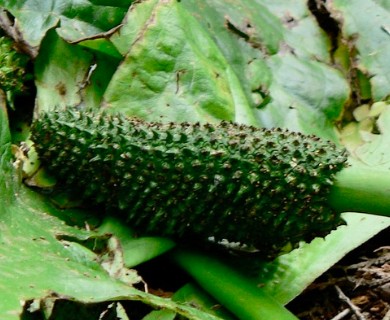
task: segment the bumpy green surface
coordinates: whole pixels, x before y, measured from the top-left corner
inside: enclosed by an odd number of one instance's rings
[[[29,74],[26,74],[26,66],[28,61],[28,57],[18,52],[14,49],[12,40],[4,36],[0,36],[0,88],[10,95],[9,100],[11,100],[12,96],[20,93],[25,91],[24,82],[31,77]]]
[[[342,222],[339,215],[327,206],[327,197],[335,173],[345,166],[346,159],[345,152],[328,141],[323,141],[315,137],[279,130],[267,130],[225,122],[218,125],[181,123],[150,123],[135,119],[103,114],[81,113],[74,111],[60,111],[42,114],[32,127],[32,139],[43,164],[67,187],[93,203],[103,203],[109,208],[119,211],[130,225],[146,234],[155,234],[177,238],[192,237],[203,239],[213,236],[218,240],[222,239],[256,246],[260,251],[276,252],[286,245],[324,235]]]

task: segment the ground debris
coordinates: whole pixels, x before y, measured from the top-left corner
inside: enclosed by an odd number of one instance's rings
[[[306,320],[316,320],[320,319],[327,320],[390,320],[390,246],[384,244],[388,239],[389,230],[385,230],[387,237],[382,235],[380,238],[374,238],[366,244],[349,255],[333,267],[319,278],[311,285],[296,299],[288,305],[289,309],[301,319]],[[373,247],[376,242],[377,246]]]

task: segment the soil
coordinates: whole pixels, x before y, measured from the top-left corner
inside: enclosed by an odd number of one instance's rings
[[[289,309],[302,320],[317,320],[321,319],[328,320],[390,320],[390,228],[388,228],[348,255],[318,279],[304,291],[301,295],[288,305]]]

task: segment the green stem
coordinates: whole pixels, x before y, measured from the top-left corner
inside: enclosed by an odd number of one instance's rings
[[[351,166],[340,171],[336,176],[336,180],[329,197],[329,204],[335,209],[341,212],[359,212],[380,215],[390,217],[390,172],[355,166]]]
[[[185,270],[208,292],[225,307],[238,317],[241,320],[268,320],[272,319],[285,320],[296,320],[299,319],[289,311],[281,304],[271,297],[267,295],[265,291],[260,288],[254,283],[218,260],[204,254],[196,252],[176,249],[172,252],[171,256],[175,262]]]

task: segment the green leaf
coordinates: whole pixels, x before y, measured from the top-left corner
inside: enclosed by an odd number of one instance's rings
[[[37,88],[36,108],[40,111],[49,110],[55,107],[61,107],[82,106],[91,108],[100,104],[102,98],[111,76],[114,72],[119,61],[108,56],[99,54],[98,52],[92,52],[78,45],[73,45],[69,44],[60,38],[53,29],[47,35],[42,43],[41,50],[35,62],[35,73],[36,79],[35,83]]]
[[[250,37],[245,35],[245,21],[251,16],[251,20],[247,24],[252,26],[252,19],[255,23],[257,20],[245,7],[247,5],[237,1],[233,6],[225,1],[216,1],[195,0],[182,2],[182,4],[198,22],[203,29],[215,43],[229,64],[235,76],[239,79],[240,85],[250,106],[253,108],[263,103],[267,98],[267,89],[271,76],[270,71],[266,63],[266,54],[256,46],[254,46],[248,41],[244,40]],[[255,37],[262,48],[263,44],[259,42],[267,35],[280,34],[279,31],[269,30]],[[279,40],[279,37],[265,41],[272,46],[269,50],[273,51]],[[267,11],[269,15],[268,21],[272,21],[271,26],[279,25],[276,19]],[[247,16],[237,14],[243,10],[246,11]],[[227,12],[231,12],[233,16],[227,16]],[[260,7],[253,11],[260,12]],[[230,28],[227,27],[229,20]],[[234,9],[240,7],[239,11]],[[252,6],[256,5],[251,1]],[[260,125],[257,121],[255,125]],[[251,27],[252,32],[255,29]]]
[[[21,34],[24,41],[33,47],[38,47],[48,31],[49,30],[56,27],[59,34],[65,39],[69,41],[74,41],[107,31],[120,24],[132,0],[115,1],[115,6],[110,2],[105,1],[81,0],[80,1],[52,0],[39,1],[35,0],[20,0],[16,1],[8,0],[1,0],[0,5],[10,12],[16,19],[16,26]]]
[[[165,308],[186,316],[190,319],[213,319],[194,309],[175,304],[168,300],[156,297],[135,289],[112,277],[96,262],[97,258],[95,254],[74,243],[58,239],[58,237],[85,238],[88,234],[66,226],[59,220],[43,212],[54,211],[40,199],[37,202],[37,195],[22,192],[14,206],[9,207],[8,211],[1,211],[1,218],[0,257],[2,261],[0,265],[0,286],[2,293],[2,298],[0,304],[0,313],[4,319],[18,319],[23,307],[20,303],[35,299],[43,299],[55,293],[58,298],[67,299],[71,298],[86,303],[114,300],[132,300],[141,301],[155,307]]]
[[[176,316],[176,313],[169,310],[159,310],[157,311],[153,311],[143,318],[142,320],[174,320]]]
[[[269,89],[271,98],[271,102],[258,111],[258,116],[265,127],[282,127],[310,134],[314,134],[323,138],[329,139],[334,141],[338,140],[333,123],[340,117],[349,94],[349,88],[347,82],[339,72],[320,62],[298,58],[291,54],[285,54],[271,57],[268,62],[272,72],[272,79]]]
[[[341,25],[342,29],[343,38],[347,40],[350,46],[355,46],[357,53],[354,59],[358,69],[369,78],[372,90],[372,97],[375,101],[379,101],[390,95],[390,67],[388,62],[388,58],[390,49],[390,8],[388,2],[384,1],[366,0],[349,1],[347,0],[335,0],[327,4],[329,10]]]
[[[9,206],[14,200],[14,194],[17,189],[17,182],[13,175],[14,169],[12,164],[11,143],[11,135],[9,129],[7,110],[5,100],[0,100],[0,173],[0,186],[3,186],[1,192],[1,197],[0,201],[3,202],[0,208]]]
[[[297,296],[311,283],[348,253],[381,231],[390,226],[390,218],[358,213],[344,213],[343,218],[347,221],[347,226],[341,226],[323,239],[317,238],[308,244],[302,244],[300,248],[295,250],[288,254],[278,257],[275,261],[265,264],[259,271],[259,276],[256,280],[270,296],[272,296],[282,304],[286,304]]]
[[[243,0],[221,1],[194,0],[182,2],[210,35],[226,58],[239,79],[249,102],[252,107],[257,107],[255,114],[259,125],[266,127],[283,127],[337,141],[333,123],[339,119],[350,94],[350,88],[345,78],[337,69],[330,66],[330,45],[328,37],[319,27],[315,18],[308,9],[307,1],[297,1],[290,3],[283,1],[253,1],[249,3]],[[262,11],[266,16],[260,16]]]
[[[222,119],[248,123],[255,123],[252,111],[238,80],[225,58],[208,34],[184,8],[179,2],[171,0],[162,2],[148,1],[138,3],[130,10],[120,34],[110,38],[121,53],[126,52],[126,56],[114,75],[108,87],[104,97],[104,106],[113,112],[121,112],[149,120],[188,121],[202,121],[214,122]]]
[[[331,61],[330,53],[331,47],[328,37],[322,29],[320,28],[316,19],[310,11],[307,0],[290,1],[278,0],[262,0],[261,3],[273,14],[278,17],[281,23],[283,38],[280,44],[279,53],[280,53],[289,48],[297,57],[327,63]],[[240,0],[244,2],[246,0]]]
[[[221,0],[212,1],[204,0],[193,0],[182,3],[212,35],[231,64],[236,64],[240,61],[239,56],[240,52],[230,51],[230,45],[239,46],[238,39],[243,40],[251,46],[262,51],[268,57],[290,48],[298,57],[320,60],[326,62],[330,61],[329,49],[330,45],[328,39],[317,23],[316,18],[310,13],[306,0],[300,0],[292,2],[287,2],[283,0],[267,0],[257,1],[233,0],[228,2]]]

